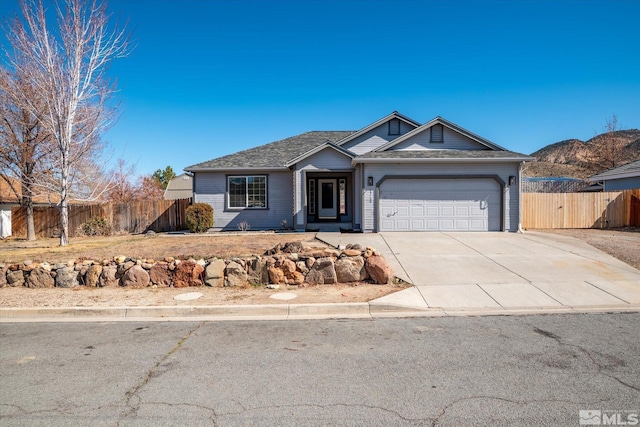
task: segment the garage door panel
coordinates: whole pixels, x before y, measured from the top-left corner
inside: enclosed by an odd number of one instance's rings
[[[381,215],[380,221],[381,231],[473,231],[500,230],[501,207],[500,186],[494,179],[444,180],[416,179],[404,180],[392,179],[384,182],[381,187],[379,204]]]

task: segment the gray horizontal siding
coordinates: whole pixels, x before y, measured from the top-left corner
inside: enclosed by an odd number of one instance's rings
[[[401,164],[365,164],[364,178],[373,177],[374,185],[370,187],[365,184],[363,192],[363,230],[368,232],[377,231],[376,214],[375,185],[382,177],[392,175],[449,175],[453,176],[470,175],[497,175],[508,184],[509,176],[518,177],[519,167],[518,163],[477,165],[473,164]],[[505,219],[505,226],[507,231],[517,231],[519,219],[518,209],[519,203],[519,185],[507,186],[505,197],[506,208]]]
[[[444,126],[444,132],[443,143],[431,143],[430,140],[431,133],[429,128],[390,148],[389,151],[410,151],[433,150],[453,149],[460,150],[485,150],[489,148],[479,143]]]
[[[214,229],[237,230],[237,224],[246,220],[253,230],[270,229],[280,229],[282,220],[286,219],[288,224],[292,224],[293,191],[292,172],[272,172],[266,173],[252,172],[247,175],[268,175],[267,199],[268,209],[225,210],[225,203],[226,181],[227,173],[215,173],[201,172],[195,174],[195,190],[194,203],[209,203],[214,208]],[[243,175],[240,171],[237,175]]]
[[[394,139],[398,138],[400,135],[388,135],[389,127],[388,122],[383,124],[350,141],[342,146],[343,147],[357,154],[363,154],[374,150]],[[400,134],[402,135],[414,129],[415,127],[404,122],[405,121],[400,121]]]
[[[310,156],[296,164],[296,169],[300,170],[304,169],[309,170],[347,170],[351,169],[351,158],[339,152],[332,148],[326,148],[311,156]]]
[[[631,178],[616,179],[608,180],[604,181],[604,191],[614,191],[632,189],[640,188],[640,177],[629,177]]]

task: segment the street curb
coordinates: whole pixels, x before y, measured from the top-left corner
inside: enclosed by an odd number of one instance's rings
[[[423,309],[401,306],[364,303],[291,304],[247,305],[193,306],[135,307],[52,307],[30,308],[0,308],[0,323],[39,322],[55,322],[138,321],[196,321],[247,320],[289,320],[355,318],[369,319],[382,318],[431,317],[514,316],[550,314],[618,313],[633,312],[640,312],[640,305],[618,306],[543,307],[529,308],[442,308],[435,307]]]

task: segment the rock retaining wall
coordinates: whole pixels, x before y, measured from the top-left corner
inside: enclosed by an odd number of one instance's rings
[[[79,286],[101,287],[118,286],[134,288],[153,287],[184,287],[199,286],[228,287],[258,284],[315,285],[366,281],[379,284],[389,283],[393,278],[393,273],[386,260],[371,247],[364,248],[359,245],[348,245],[342,249],[326,248],[306,248],[298,242],[275,246],[262,256],[225,259],[195,259],[181,260],[168,257],[160,261],[130,258],[123,255],[104,260],[80,259],[66,263],[50,264],[46,262],[39,263],[28,261],[17,264],[0,264],[0,286],[39,288],[73,288]]]

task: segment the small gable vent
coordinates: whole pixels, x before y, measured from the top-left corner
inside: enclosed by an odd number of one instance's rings
[[[431,138],[430,142],[433,143],[443,143],[443,125],[439,124],[436,124],[431,127]]]
[[[388,124],[389,126],[389,135],[400,135],[400,120],[396,118],[389,120]]]

